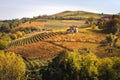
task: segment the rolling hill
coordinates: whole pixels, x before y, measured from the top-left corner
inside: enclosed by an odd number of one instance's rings
[[[82,19],[91,17],[95,18],[99,18],[103,15],[102,14],[90,12],[84,11],[65,11],[60,13],[59,13],[49,16],[55,18],[59,18],[63,19],[61,18],[66,19],[80,19],[81,18]]]
[[[47,15],[37,16],[33,18],[32,19],[32,20],[39,21],[45,21],[49,19],[50,20],[82,20],[92,17],[96,19],[98,19],[102,17],[102,16],[111,15],[109,14],[97,13],[85,11],[64,11],[62,12],[50,15]]]

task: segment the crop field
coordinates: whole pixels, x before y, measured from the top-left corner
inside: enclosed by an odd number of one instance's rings
[[[34,27],[43,28],[44,26],[44,22],[37,22],[33,21],[35,22],[27,22],[20,25],[18,26],[23,27],[25,28],[26,27]]]
[[[75,20],[49,20],[44,23],[44,27],[48,29],[48,30],[57,31],[64,31],[68,28],[73,25],[75,25],[79,27],[86,25],[84,23],[86,22],[82,20],[79,21]]]
[[[45,59],[53,57],[57,54],[58,54],[58,52],[62,50],[62,48],[46,42],[44,42],[40,41],[42,42],[33,43],[26,45],[22,46],[18,46],[11,48],[10,48],[7,50],[13,52],[13,51],[18,54],[20,54],[25,57],[29,58],[40,57],[41,59]]]
[[[79,32],[77,33],[73,34],[75,33],[71,34],[64,34],[60,35],[56,36],[58,35],[54,36],[53,36],[49,38],[45,40],[47,41],[59,41],[72,42],[87,42],[94,43],[98,43],[103,40],[104,40],[105,36],[101,34],[95,34],[87,32]]]

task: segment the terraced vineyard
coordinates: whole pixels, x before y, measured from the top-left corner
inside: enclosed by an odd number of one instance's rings
[[[43,32],[45,33],[40,33],[27,38],[16,40],[11,42],[9,45],[10,49],[12,47],[18,46],[21,46],[33,43],[40,41],[44,41],[44,40],[53,36],[63,34],[63,32]]]

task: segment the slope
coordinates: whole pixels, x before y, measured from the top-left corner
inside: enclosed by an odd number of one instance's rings
[[[97,19],[101,17],[103,15],[101,14],[91,12],[81,11],[65,11],[60,13],[52,15],[51,16],[51,17],[58,18],[71,19],[79,19],[82,18],[80,19],[92,17]]]

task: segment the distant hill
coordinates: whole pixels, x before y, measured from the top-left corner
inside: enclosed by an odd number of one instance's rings
[[[50,17],[60,19],[60,18],[63,19],[82,19],[91,17],[96,18],[96,19],[101,17],[102,16],[104,15],[102,14],[96,13],[84,11],[63,11],[65,12],[58,13],[50,16]]]
[[[58,13],[51,15],[45,15],[39,16],[32,18],[32,20],[41,21],[43,21],[47,19],[48,21],[48,19],[61,20],[77,20],[86,19],[92,17],[96,19],[98,19],[102,17],[103,16],[109,15],[110,14],[106,14],[100,13],[102,14],[98,13],[91,12],[83,11],[66,11]]]

